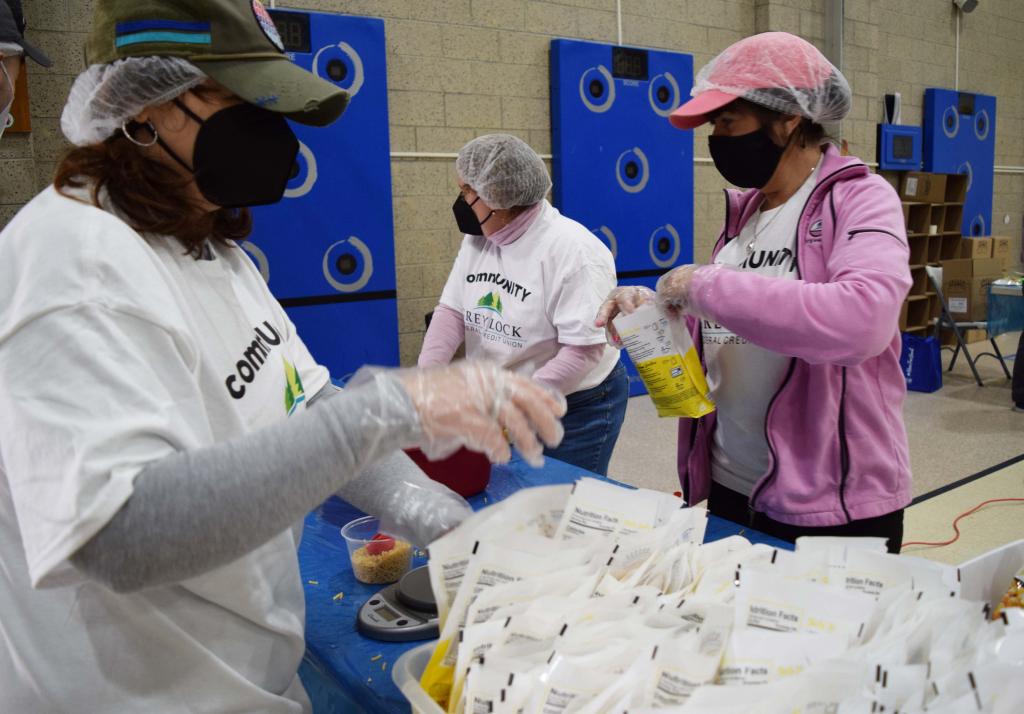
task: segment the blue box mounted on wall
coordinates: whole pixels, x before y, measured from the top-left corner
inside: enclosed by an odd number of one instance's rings
[[[967,174],[968,178],[967,196],[964,208],[962,234],[972,236],[990,235],[991,231],[991,219],[993,196],[996,122],[996,100],[994,96],[943,89],[929,88],[925,90],[923,157],[925,170],[934,173]]]
[[[922,131],[920,127],[880,123],[877,129],[877,159],[880,170],[887,170],[904,171],[909,170],[916,171],[920,170],[922,163]]]
[[[692,55],[666,51],[633,48],[558,38],[551,43],[551,112],[555,204],[562,213],[588,227],[610,247],[615,258],[620,284],[641,284],[653,287],[658,277],[672,267],[693,261],[693,132],[674,129],[667,116],[689,97],[693,74]],[[627,357],[623,357],[630,375],[631,394],[643,393],[643,386]]]
[[[365,363],[397,366],[399,360],[393,218],[392,211],[384,23],[378,19],[314,12],[270,10],[290,56],[299,65],[348,91],[352,97],[346,112],[332,125],[322,128],[291,124],[301,146],[293,176],[280,204],[253,209],[254,231],[244,248],[250,253],[313,355],[336,378],[345,378]]]

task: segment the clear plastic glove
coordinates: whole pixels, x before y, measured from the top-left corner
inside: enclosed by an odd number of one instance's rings
[[[456,527],[472,513],[470,506],[463,498],[445,486],[431,479],[405,453],[397,452],[392,456],[367,469],[358,478],[341,489],[337,495],[365,512],[378,516],[381,522],[380,531],[423,547]]]
[[[595,326],[605,328],[607,341],[611,346],[622,348],[622,343],[615,329],[612,321],[619,313],[631,314],[639,307],[644,304],[655,300],[655,292],[644,286],[621,286],[611,291],[599,310],[595,322]]]
[[[690,264],[675,268],[659,278],[656,288],[656,301],[666,314],[673,317],[679,317],[690,311],[691,302],[690,297],[690,287],[694,273],[702,266]]]
[[[410,397],[419,419],[419,432],[415,437],[416,443],[401,446],[418,446],[432,460],[444,459],[462,446],[486,454],[493,463],[505,463],[511,458],[510,441],[533,467],[543,465],[543,446],[554,447],[561,442],[564,432],[559,419],[567,412],[565,399],[531,380],[504,370],[493,364],[477,362],[459,362],[441,367],[398,371],[395,375]]]

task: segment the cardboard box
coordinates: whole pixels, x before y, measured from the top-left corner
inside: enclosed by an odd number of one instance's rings
[[[941,261],[944,282],[954,278],[962,278],[966,279],[978,277],[1002,277],[1002,270],[998,259],[989,257],[985,258],[967,259],[963,258]]]
[[[1010,267],[1015,265],[1017,261],[1012,254],[1013,239],[1008,237],[993,236],[992,240],[993,244],[993,250],[992,257],[1000,262],[1003,272],[1008,271]]]
[[[949,174],[945,176],[945,201],[948,203],[958,203],[963,204],[966,199],[968,176],[964,174]]]
[[[950,311],[955,320],[987,320],[988,286],[995,280],[1003,276],[1000,260],[992,258],[948,260],[942,262],[943,278],[943,292]]]
[[[935,174],[919,172],[906,172],[903,176],[900,186],[900,196],[903,200],[930,203],[944,203],[946,196],[946,176],[941,174]]]
[[[969,344],[980,342],[987,340],[988,336],[986,331],[978,329],[961,330],[964,341]],[[957,344],[954,332],[949,329],[942,329],[940,339],[940,345],[948,347],[955,347]]]
[[[960,257],[967,259],[991,258],[993,253],[993,240],[989,237],[976,237],[972,238],[964,238],[961,243],[961,248]]]
[[[944,278],[943,291],[949,311],[955,320],[970,321],[987,320],[987,302],[989,285],[999,278],[992,276],[966,278],[956,277],[949,279]]]

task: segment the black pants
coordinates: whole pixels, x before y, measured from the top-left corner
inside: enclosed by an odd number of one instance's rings
[[[712,482],[708,505],[709,511],[714,515],[738,523],[743,524],[769,535],[792,543],[800,536],[886,537],[889,552],[899,553],[903,537],[903,525],[904,513],[903,509],[878,517],[853,521],[844,525],[821,527],[796,526],[776,521],[759,512],[755,512],[751,520],[748,498],[742,494]]]
[[[1024,409],[1024,332],[1022,332],[1019,341],[1012,374],[1012,399],[1017,407]]]

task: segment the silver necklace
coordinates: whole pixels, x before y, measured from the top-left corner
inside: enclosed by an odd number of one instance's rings
[[[763,212],[759,210],[754,229],[754,235],[746,248],[746,256],[749,257],[755,249],[757,240],[762,233],[767,230],[778,217],[783,213],[788,201],[778,207],[774,216],[769,220],[765,226],[759,228],[758,225]],[[817,167],[817,165],[811,169],[808,179],[813,175]]]
[[[769,228],[784,210],[784,204],[779,207],[775,214],[763,227],[759,228],[758,224],[763,213],[759,211],[758,216],[755,222],[754,230],[754,234],[746,248],[746,255],[749,257],[753,252],[755,248],[757,240],[761,234]]]

